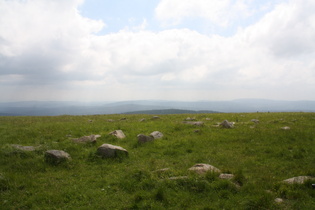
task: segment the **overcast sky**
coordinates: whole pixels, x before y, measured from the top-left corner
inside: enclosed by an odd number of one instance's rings
[[[185,100],[228,100],[242,98],[257,98],[291,100],[315,100],[315,0],[133,0],[0,0],[0,101],[51,100],[110,101],[148,99]]]

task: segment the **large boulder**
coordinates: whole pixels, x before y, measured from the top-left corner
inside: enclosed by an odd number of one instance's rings
[[[89,136],[85,136],[78,138],[73,139],[74,142],[81,143],[90,143],[88,142],[92,143],[96,143],[97,138],[101,137],[101,135],[91,135]]]
[[[230,122],[226,120],[225,120],[219,125],[222,126],[224,128],[233,128],[234,127],[234,123],[232,122]]]
[[[61,150],[49,150],[45,152],[45,161],[52,164],[58,164],[62,162],[64,162],[71,159],[70,155],[67,153]]]
[[[109,135],[113,135],[117,137],[118,139],[122,139],[126,137],[122,130],[116,130],[110,133],[109,134]]]
[[[117,157],[128,156],[128,151],[122,147],[109,144],[102,144],[97,150],[97,155],[98,155],[104,158],[113,158]]]
[[[136,137],[138,138],[138,142],[140,143],[144,143],[149,142],[154,140],[154,137],[152,136],[147,136],[143,134],[140,134]]]
[[[207,164],[199,163],[201,164],[196,164],[192,167],[187,170],[192,171],[193,171],[199,174],[204,174],[209,171],[218,173],[222,172],[219,169],[211,165]]]
[[[155,139],[159,139],[163,137],[163,134],[162,133],[158,131],[155,131],[151,133],[150,136],[151,136]]]

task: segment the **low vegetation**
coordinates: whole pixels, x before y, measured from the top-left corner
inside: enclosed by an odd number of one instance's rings
[[[315,181],[308,181],[303,184],[286,184],[281,181],[298,176],[315,176],[315,113],[240,113],[234,114],[214,113],[212,114],[187,114],[161,115],[159,119],[152,119],[153,115],[103,115],[81,116],[29,117],[0,117],[0,202],[1,209],[175,209],[313,209],[315,205],[315,191],[312,187]],[[104,159],[96,155],[97,148],[104,143],[120,146],[128,150],[128,156]],[[210,172],[202,175],[187,170],[197,163],[210,164],[220,169],[223,173],[234,174],[233,180],[219,179],[219,174]],[[62,150],[70,154],[71,160],[56,165],[45,161],[44,154],[48,150]],[[137,135],[141,133],[147,135],[154,131],[161,131],[164,137],[142,144],[137,143]],[[95,143],[76,143],[72,139],[92,134],[101,135]],[[226,129],[216,126],[224,120],[235,122],[234,128]],[[182,123],[188,117],[205,123],[201,126]],[[120,139],[108,134],[115,130],[122,130],[127,138]],[[35,146],[35,151],[24,151],[11,145]],[[291,129],[280,129],[286,126]]]

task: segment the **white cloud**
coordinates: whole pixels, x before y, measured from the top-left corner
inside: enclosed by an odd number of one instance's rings
[[[155,32],[146,30],[147,19],[137,28],[125,28],[118,32],[104,35],[95,34],[106,25],[101,21],[92,20],[81,16],[77,9],[81,1],[69,1],[63,2],[48,0],[20,1],[16,0],[8,1],[0,0],[0,94],[5,98],[10,98],[13,92],[19,92],[16,97],[33,99],[48,98],[70,100],[82,99],[82,95],[91,100],[114,100],[154,98],[190,100],[205,99],[228,99],[244,97],[262,97],[280,99],[314,99],[315,67],[315,17],[313,13],[315,4],[312,0],[293,0],[278,5],[257,22],[248,27],[240,28],[233,36],[205,35],[191,29],[171,29]],[[192,12],[187,10],[190,1],[170,1],[162,0],[156,11],[161,19],[183,21],[187,17],[199,15],[217,24],[227,25],[234,21],[233,16],[243,10],[247,16],[252,14],[247,3],[252,1],[215,1],[218,5],[204,6],[205,1],[197,0]],[[174,3],[173,14],[167,17],[167,11],[171,9]],[[300,94],[292,96],[292,92]],[[208,15],[207,10],[213,12]]]

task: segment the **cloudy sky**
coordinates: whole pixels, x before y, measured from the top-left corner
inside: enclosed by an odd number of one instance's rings
[[[133,0],[0,0],[0,101],[51,100],[110,101],[148,99],[185,100],[228,100],[242,98],[257,98],[291,100],[315,100],[315,0]]]

